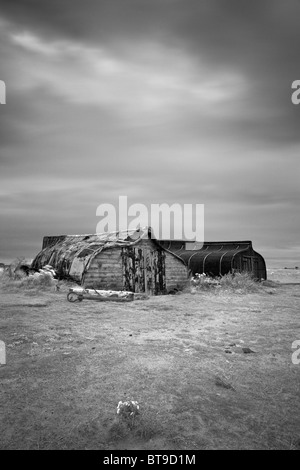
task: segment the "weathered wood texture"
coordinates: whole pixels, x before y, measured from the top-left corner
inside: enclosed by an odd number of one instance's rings
[[[166,252],[165,269],[166,273],[167,285],[167,289],[168,291],[174,288],[180,288],[186,285],[187,281],[187,272],[188,274],[187,268],[184,264],[180,262],[180,260],[175,257],[170,253]]]
[[[87,288],[123,290],[139,293],[156,294],[163,294],[174,288],[182,286],[187,281],[187,269],[182,261],[164,250],[151,240],[140,240],[136,245],[107,249],[98,254],[93,260],[83,278],[83,285]]]
[[[68,301],[73,302],[77,300],[90,299],[98,301],[112,301],[125,302],[134,300],[134,293],[132,292],[121,291],[103,290],[92,289],[76,288],[69,288]]]
[[[83,277],[83,285],[88,288],[96,288],[118,290],[123,290],[122,263],[121,250],[118,246],[113,248],[107,249],[98,254],[92,261],[87,271]]]
[[[55,245],[57,243],[65,238],[65,236],[63,235],[59,236],[47,236],[43,237],[43,241],[42,248],[43,249],[47,247]]]
[[[72,279],[79,283],[86,288],[109,290],[125,290],[136,293],[156,294],[163,294],[179,287],[186,282],[187,274],[187,268],[184,261],[164,247],[156,240],[152,238],[151,230],[147,226],[143,229],[129,230],[102,234],[80,235],[68,235],[44,237],[44,249],[33,259],[32,268],[38,270],[48,263],[54,268],[59,279]]]

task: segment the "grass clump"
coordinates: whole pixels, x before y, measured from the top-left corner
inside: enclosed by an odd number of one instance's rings
[[[246,293],[257,292],[260,288],[260,283],[256,281],[250,273],[246,272],[229,273],[219,278],[221,288],[228,290],[240,291],[242,293]]]
[[[20,289],[25,290],[42,290],[57,289],[58,282],[54,269],[48,265],[35,272],[28,267],[23,265],[23,259],[18,259],[13,261],[2,274],[0,278],[1,286],[5,289],[16,291]]]
[[[204,274],[196,274],[192,277],[191,282],[191,292],[195,293],[195,292],[204,290],[233,291],[239,293],[245,293],[256,292],[260,289],[260,285],[253,277],[249,272],[238,272],[234,273],[229,273],[222,276],[214,277]]]
[[[205,274],[206,273],[200,274],[196,273],[191,279],[191,286],[193,290],[208,290],[221,287],[220,286],[219,278],[214,278]]]
[[[117,410],[117,414],[110,428],[109,433],[110,440],[116,441],[133,438],[146,441],[161,433],[162,429],[157,420],[150,412],[145,410],[141,411],[137,402],[131,401],[119,402]]]

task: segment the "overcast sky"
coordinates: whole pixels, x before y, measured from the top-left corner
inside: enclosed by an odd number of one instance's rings
[[[294,0],[64,0],[2,0],[0,4],[0,79],[6,82],[6,105],[0,105],[0,261],[8,261],[18,256],[33,257],[40,250],[44,234],[95,233],[99,219],[96,215],[97,206],[103,202],[117,204],[119,195],[127,195],[130,203],[196,203],[205,205],[205,240],[252,240],[255,249],[266,258],[267,266],[300,266],[300,219],[299,215],[300,147],[300,107],[291,103],[292,82],[300,78],[300,0]]]

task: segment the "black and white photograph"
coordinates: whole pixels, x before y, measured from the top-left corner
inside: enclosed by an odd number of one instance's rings
[[[0,450],[96,451],[97,465],[151,466],[156,465],[200,465],[199,450],[300,450],[300,0],[0,0]]]

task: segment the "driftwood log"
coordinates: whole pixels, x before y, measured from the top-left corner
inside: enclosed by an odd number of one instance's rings
[[[89,299],[99,301],[116,301],[120,302],[125,301],[134,301],[134,292],[124,291],[100,290],[92,289],[88,289],[77,287],[79,288],[70,288],[67,297],[68,301],[72,302],[81,301],[84,299]]]

